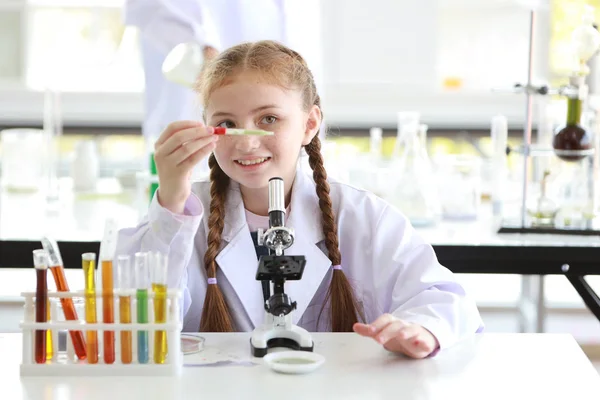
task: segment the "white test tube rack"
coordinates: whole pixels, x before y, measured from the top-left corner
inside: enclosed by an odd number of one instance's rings
[[[35,323],[35,292],[25,292],[21,293],[25,300],[23,321],[20,325],[23,336],[22,353],[22,361],[20,367],[20,376],[176,376],[181,374],[183,367],[183,355],[181,349],[182,316],[180,310],[181,291],[169,289],[167,293],[167,317],[165,323],[153,323],[154,319],[153,292],[148,289],[148,323],[137,323],[137,300],[134,291],[130,293],[131,317],[132,323],[119,323],[119,290],[114,291],[114,323],[86,323],[82,312],[78,312],[78,321],[58,321],[57,307],[52,307],[51,317],[49,321],[44,323]],[[85,340],[87,331],[97,331],[98,349],[98,363],[90,364],[87,360],[79,360],[75,355],[71,337],[67,333],[67,354],[58,354],[58,331],[82,331]],[[35,363],[35,330],[51,330],[54,353],[52,359],[43,364]],[[166,331],[168,351],[165,362],[161,364],[155,364],[153,355],[155,331]],[[107,365],[103,359],[103,331],[113,331],[115,339],[115,362]],[[132,339],[131,352],[131,363],[125,364],[121,362],[120,331],[130,331]],[[138,363],[137,335],[138,331],[148,331],[148,362],[143,364]],[[49,292],[48,296],[51,301],[63,298],[79,299],[83,300],[85,296],[83,291],[70,291],[68,292]],[[96,292],[97,320],[102,321],[102,293],[100,289]]]

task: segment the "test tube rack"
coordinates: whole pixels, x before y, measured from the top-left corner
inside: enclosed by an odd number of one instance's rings
[[[49,292],[48,296],[53,305],[50,320],[42,323],[35,322],[35,292],[24,292],[20,294],[25,299],[24,312],[24,320],[19,324],[23,335],[22,358],[20,369],[21,376],[179,376],[183,368],[183,356],[181,348],[182,315],[180,309],[181,291],[169,289],[167,293],[167,318],[165,323],[136,323],[136,294],[131,295],[131,323],[119,323],[118,291],[114,291],[115,309],[114,323],[85,323],[83,310],[78,310],[78,321],[59,321],[58,303],[60,298],[70,298],[83,304],[84,291]],[[71,337],[67,335],[67,354],[57,354],[58,331],[84,331],[91,331],[98,331],[98,363],[92,364],[85,360],[78,360],[74,353]],[[55,351],[52,359],[43,364],[36,363],[35,358],[35,330],[51,330]],[[153,357],[154,331],[166,331],[168,353],[163,364],[155,364]],[[103,331],[115,331],[115,361],[111,365],[103,362]],[[132,362],[127,364],[121,362],[121,347],[119,331],[132,331]],[[140,330],[148,332],[148,363],[139,363],[137,355],[137,334]],[[154,321],[153,292],[148,292],[148,321]],[[102,310],[102,293],[99,289],[96,294],[97,310]]]

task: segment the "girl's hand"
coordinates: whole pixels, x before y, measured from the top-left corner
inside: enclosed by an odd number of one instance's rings
[[[370,324],[355,323],[353,327],[354,331],[363,336],[372,338],[382,345],[386,349],[393,352],[401,353],[409,357],[419,359],[427,357],[435,350],[439,347],[439,343],[433,334],[420,325],[404,321],[395,317],[390,314],[384,314]]]
[[[195,165],[209,155],[216,145],[219,136],[213,135],[214,131],[213,127],[205,127],[202,123],[195,121],[177,121],[168,125],[156,142],[154,157],[159,179],[158,200],[161,205],[176,214],[182,214],[187,200],[191,193],[191,186],[190,177]]]

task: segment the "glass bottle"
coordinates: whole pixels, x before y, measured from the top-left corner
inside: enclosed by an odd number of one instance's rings
[[[592,141],[590,132],[582,126],[581,121],[582,108],[583,104],[582,95],[579,94],[568,98],[567,103],[567,114],[566,125],[555,134],[553,141],[553,147],[556,155],[561,159],[568,162],[579,161],[587,156],[584,154],[573,154],[573,151],[577,151],[588,150],[592,148]],[[578,85],[574,81],[579,81],[579,78],[572,78],[572,84]]]
[[[427,129],[419,124],[419,115],[415,113],[399,113],[399,129],[397,142],[395,150],[396,155],[394,163],[395,176],[390,201],[396,205],[407,217],[413,226],[428,226],[436,223],[441,214],[441,206],[434,174],[425,146],[421,142]]]

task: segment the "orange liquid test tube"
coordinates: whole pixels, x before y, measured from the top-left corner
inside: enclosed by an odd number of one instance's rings
[[[135,293],[133,277],[134,278],[130,255],[120,255],[117,259],[117,282],[119,301],[119,319],[121,324],[131,323],[131,296]],[[132,332],[124,330],[120,332],[121,360],[122,364],[130,364],[132,361]]]
[[[51,271],[58,291],[66,292],[70,291],[66,278],[63,264],[58,247],[55,241],[44,236],[42,243],[44,250],[48,253],[49,265]],[[73,343],[74,349],[77,356],[80,360],[86,360],[86,347],[84,337],[82,331],[68,330]],[[66,321],[78,321],[77,313],[73,302],[71,298],[62,298],[60,299]]]
[[[102,287],[103,323],[114,323],[114,305],[113,282],[113,263],[109,260],[101,260],[102,270]],[[104,355],[104,362],[108,364],[114,363],[115,359],[115,348],[114,350],[115,340],[114,331],[104,331],[103,335]]]
[[[47,277],[48,260],[47,253],[43,250],[39,249],[33,251],[34,266],[36,273],[36,285],[35,308],[35,321],[39,323],[43,323],[47,322],[47,308],[48,300]],[[36,363],[42,364],[46,363],[47,357],[46,339],[47,335],[47,330],[35,330],[35,359]]]
[[[114,289],[113,266],[113,260],[116,246],[117,234],[117,225],[114,219],[106,219],[104,233],[100,247],[100,259],[102,279],[102,312],[103,323],[108,324],[114,324]],[[103,333],[104,364],[112,364],[115,362],[115,331],[105,330]]]

